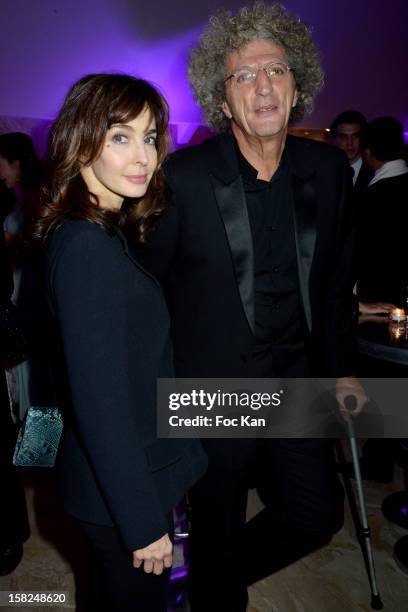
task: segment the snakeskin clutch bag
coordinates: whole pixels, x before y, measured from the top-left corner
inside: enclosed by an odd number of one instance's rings
[[[20,467],[53,467],[55,462],[63,429],[63,421],[59,408],[55,407],[30,407],[28,410],[18,435],[13,460],[13,465]]]

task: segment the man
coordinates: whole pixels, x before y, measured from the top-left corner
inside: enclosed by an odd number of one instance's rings
[[[347,200],[351,186],[346,157],[332,146],[287,136],[288,120],[299,118],[312,106],[313,98],[323,82],[317,51],[306,28],[277,4],[268,6],[258,3],[234,16],[224,12],[212,18],[190,60],[189,78],[208,123],[221,134],[201,145],[175,153],[165,166],[174,204],[159,222],[141,261],[161,279],[168,295],[172,315],[175,365],[178,377],[302,377],[312,373],[339,377],[338,394],[341,400],[356,389],[352,366],[350,263],[352,249]],[[337,479],[331,441],[306,439],[228,440],[206,439],[204,443],[209,457],[209,471],[191,492],[192,526],[190,553],[190,599],[192,611],[243,612],[247,606],[246,585],[289,564],[328,542],[343,523],[343,495]],[[257,486],[266,508],[244,527],[248,486]]]
[[[338,115],[331,125],[330,129],[333,139],[333,144],[343,150],[347,156],[351,169],[355,194],[363,191],[371,179],[373,174],[372,170],[363,160],[361,154],[361,132],[366,124],[366,119],[364,115],[358,111],[352,110],[348,110]]]
[[[372,170],[374,175],[370,182],[359,207],[357,273],[358,299],[369,302],[382,301],[402,305],[401,300],[406,303],[402,306],[407,308],[408,292],[408,272],[406,262],[406,230],[408,223],[408,168],[404,158],[406,154],[402,124],[394,117],[381,117],[368,124],[364,129],[362,135],[363,155],[367,164]]]
[[[406,229],[408,225],[408,169],[405,159],[407,150],[404,142],[403,125],[394,117],[380,117],[367,124],[361,134],[362,153],[366,164],[371,168],[373,176],[359,202],[358,211],[356,262],[357,293],[360,303],[365,301],[365,307],[378,308],[378,302],[383,306],[391,308],[390,303],[408,309],[408,273],[406,257]],[[362,449],[361,469],[364,478],[382,482],[392,482],[394,475],[394,464],[398,455],[403,456],[404,441],[393,439],[371,439],[366,441]],[[362,360],[360,365],[366,376],[377,377],[387,377],[402,376],[398,366],[375,359]]]

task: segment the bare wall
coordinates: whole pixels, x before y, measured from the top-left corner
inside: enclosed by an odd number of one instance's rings
[[[0,70],[1,80],[0,115],[10,115],[44,117],[55,114],[70,84],[84,74],[97,71],[123,71],[149,78],[160,86],[170,102],[173,121],[201,122],[200,113],[193,101],[185,76],[188,51],[197,39],[209,13],[218,7],[239,8],[244,0],[204,0],[200,3],[189,0],[0,0]],[[304,126],[325,128],[337,113],[352,106],[365,112],[370,119],[383,114],[392,114],[401,119],[408,131],[408,89],[407,85],[408,45],[408,0],[286,0],[285,5],[313,27],[315,39],[321,47],[326,75],[326,88],[318,98],[314,113],[303,122]]]

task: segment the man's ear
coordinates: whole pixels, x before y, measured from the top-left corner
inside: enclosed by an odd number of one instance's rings
[[[221,109],[225,115],[228,119],[232,119],[232,114],[230,110],[229,106],[226,100],[225,100],[222,102]]]
[[[298,101],[298,97],[299,97],[297,89],[296,88],[293,101],[292,106],[293,109],[296,105]]]

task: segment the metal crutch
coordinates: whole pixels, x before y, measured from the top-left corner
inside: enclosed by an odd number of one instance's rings
[[[352,459],[359,505],[360,523],[358,531],[358,536],[361,545],[365,547],[365,558],[370,586],[371,592],[371,608],[375,610],[379,610],[383,609],[383,604],[378,590],[371,541],[371,531],[368,523],[366,506],[361,473],[354,425],[352,413],[355,409],[357,405],[355,395],[350,395],[345,398],[345,408],[350,411],[351,415],[346,418],[348,436],[352,455]]]

